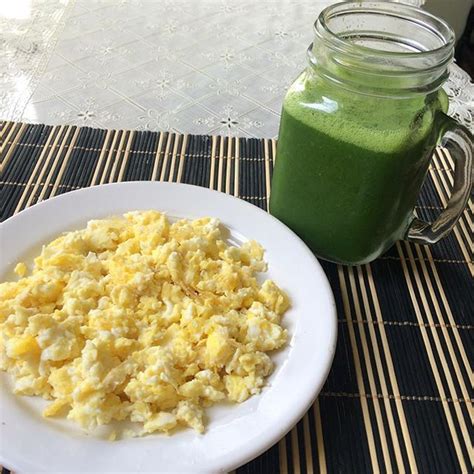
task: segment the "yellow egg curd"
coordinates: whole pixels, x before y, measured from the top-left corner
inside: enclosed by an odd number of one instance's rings
[[[279,323],[289,304],[286,294],[270,279],[259,285],[256,275],[266,269],[262,248],[256,241],[249,241],[238,247],[228,245],[218,219],[204,218],[170,223],[164,214],[156,211],[134,211],[121,217],[90,221],[84,229],[64,234],[44,247],[35,261],[30,275],[24,262],[15,267],[19,280],[0,284],[0,368],[13,376],[15,394],[36,395],[52,401],[44,411],[44,416],[65,415],[88,430],[118,420],[128,420],[139,423],[139,435],[158,431],[168,432],[179,425],[192,427],[199,432],[204,432],[204,408],[220,401],[242,402],[252,395],[260,392],[273,368],[268,352],[282,347],[287,342],[287,332]]]

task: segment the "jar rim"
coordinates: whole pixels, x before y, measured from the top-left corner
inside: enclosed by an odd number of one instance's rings
[[[417,7],[399,3],[374,1],[363,1],[338,3],[328,7],[322,11],[314,25],[315,40],[308,50],[309,63],[322,76],[348,89],[370,95],[389,96],[408,96],[430,93],[440,88],[449,75],[449,67],[454,55],[455,34],[451,27],[443,20]]]
[[[318,25],[320,25],[330,40],[342,50],[357,52],[369,56],[408,59],[410,57],[415,57],[436,55],[445,52],[447,56],[451,54],[455,44],[455,34],[451,26],[444,20],[420,8],[410,5],[402,3],[386,2],[377,1],[373,2],[351,2],[343,1],[325,8],[320,14],[314,25],[315,32],[318,32]],[[389,51],[356,44],[342,37],[338,33],[333,31],[329,25],[330,20],[339,15],[356,13],[361,12],[375,14],[379,14],[406,19],[410,14],[410,20],[416,22],[421,27],[431,23],[431,31],[436,32],[438,37],[444,41],[444,44],[436,48],[422,51]],[[422,24],[423,20],[427,21]]]

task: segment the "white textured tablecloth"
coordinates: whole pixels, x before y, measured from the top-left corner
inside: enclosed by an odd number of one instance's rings
[[[277,134],[281,103],[285,90],[305,64],[307,47],[313,38],[312,24],[322,9],[333,1],[258,1],[252,0],[226,1],[76,0],[5,0],[0,8],[0,42],[2,49],[0,59],[0,118],[52,124],[63,123],[112,128],[127,128],[151,130],[172,130],[186,133],[273,137]],[[473,130],[474,87],[467,74],[454,65],[446,88],[451,98],[450,113]]]

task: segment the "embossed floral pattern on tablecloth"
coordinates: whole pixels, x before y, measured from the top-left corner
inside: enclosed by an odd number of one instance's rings
[[[51,48],[50,60],[44,73],[39,74],[38,84],[21,117],[13,116],[3,103],[0,112],[3,118],[14,118],[32,122],[65,123],[112,128],[129,128],[145,130],[171,130],[188,133],[275,137],[277,133],[281,103],[286,89],[306,63],[306,47],[312,40],[312,23],[324,7],[335,2],[327,1],[285,0],[256,2],[252,0],[231,1],[137,0],[122,1],[106,0],[77,0],[69,11],[55,48]],[[466,74],[454,65],[451,78],[446,88],[451,98],[451,114],[472,128],[473,86]],[[45,18],[36,25],[46,31],[51,27]],[[45,4],[64,4],[53,0]],[[3,86],[2,92],[8,91],[10,86]]]
[[[33,0],[29,1],[15,0],[4,0],[0,6],[0,118],[19,120],[23,111],[34,90],[54,46],[57,36],[64,25],[63,20],[71,5],[70,0]]]

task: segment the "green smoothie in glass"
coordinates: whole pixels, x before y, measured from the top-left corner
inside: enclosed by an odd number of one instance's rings
[[[434,147],[445,130],[457,128],[444,114],[447,109],[447,97],[440,87],[446,76],[446,68],[452,56],[452,31],[446,24],[415,8],[398,5],[409,21],[415,13],[440,22],[437,31],[445,32],[445,36],[421,37],[427,44],[432,41],[439,51],[437,57],[430,57],[426,51],[411,51],[415,47],[406,39],[396,44],[393,33],[387,46],[383,43],[392,22],[403,20],[388,15],[394,6],[377,3],[347,3],[331,7],[323,12],[315,26],[317,39],[309,50],[310,65],[291,86],[284,99],[270,203],[270,212],[284,222],[305,240],[315,254],[329,260],[347,264],[361,264],[375,259],[396,241],[405,237],[411,225],[416,232],[433,230],[426,224],[414,219],[413,211]],[[469,142],[468,134],[462,131],[463,138]],[[357,23],[363,33],[357,32]]]

